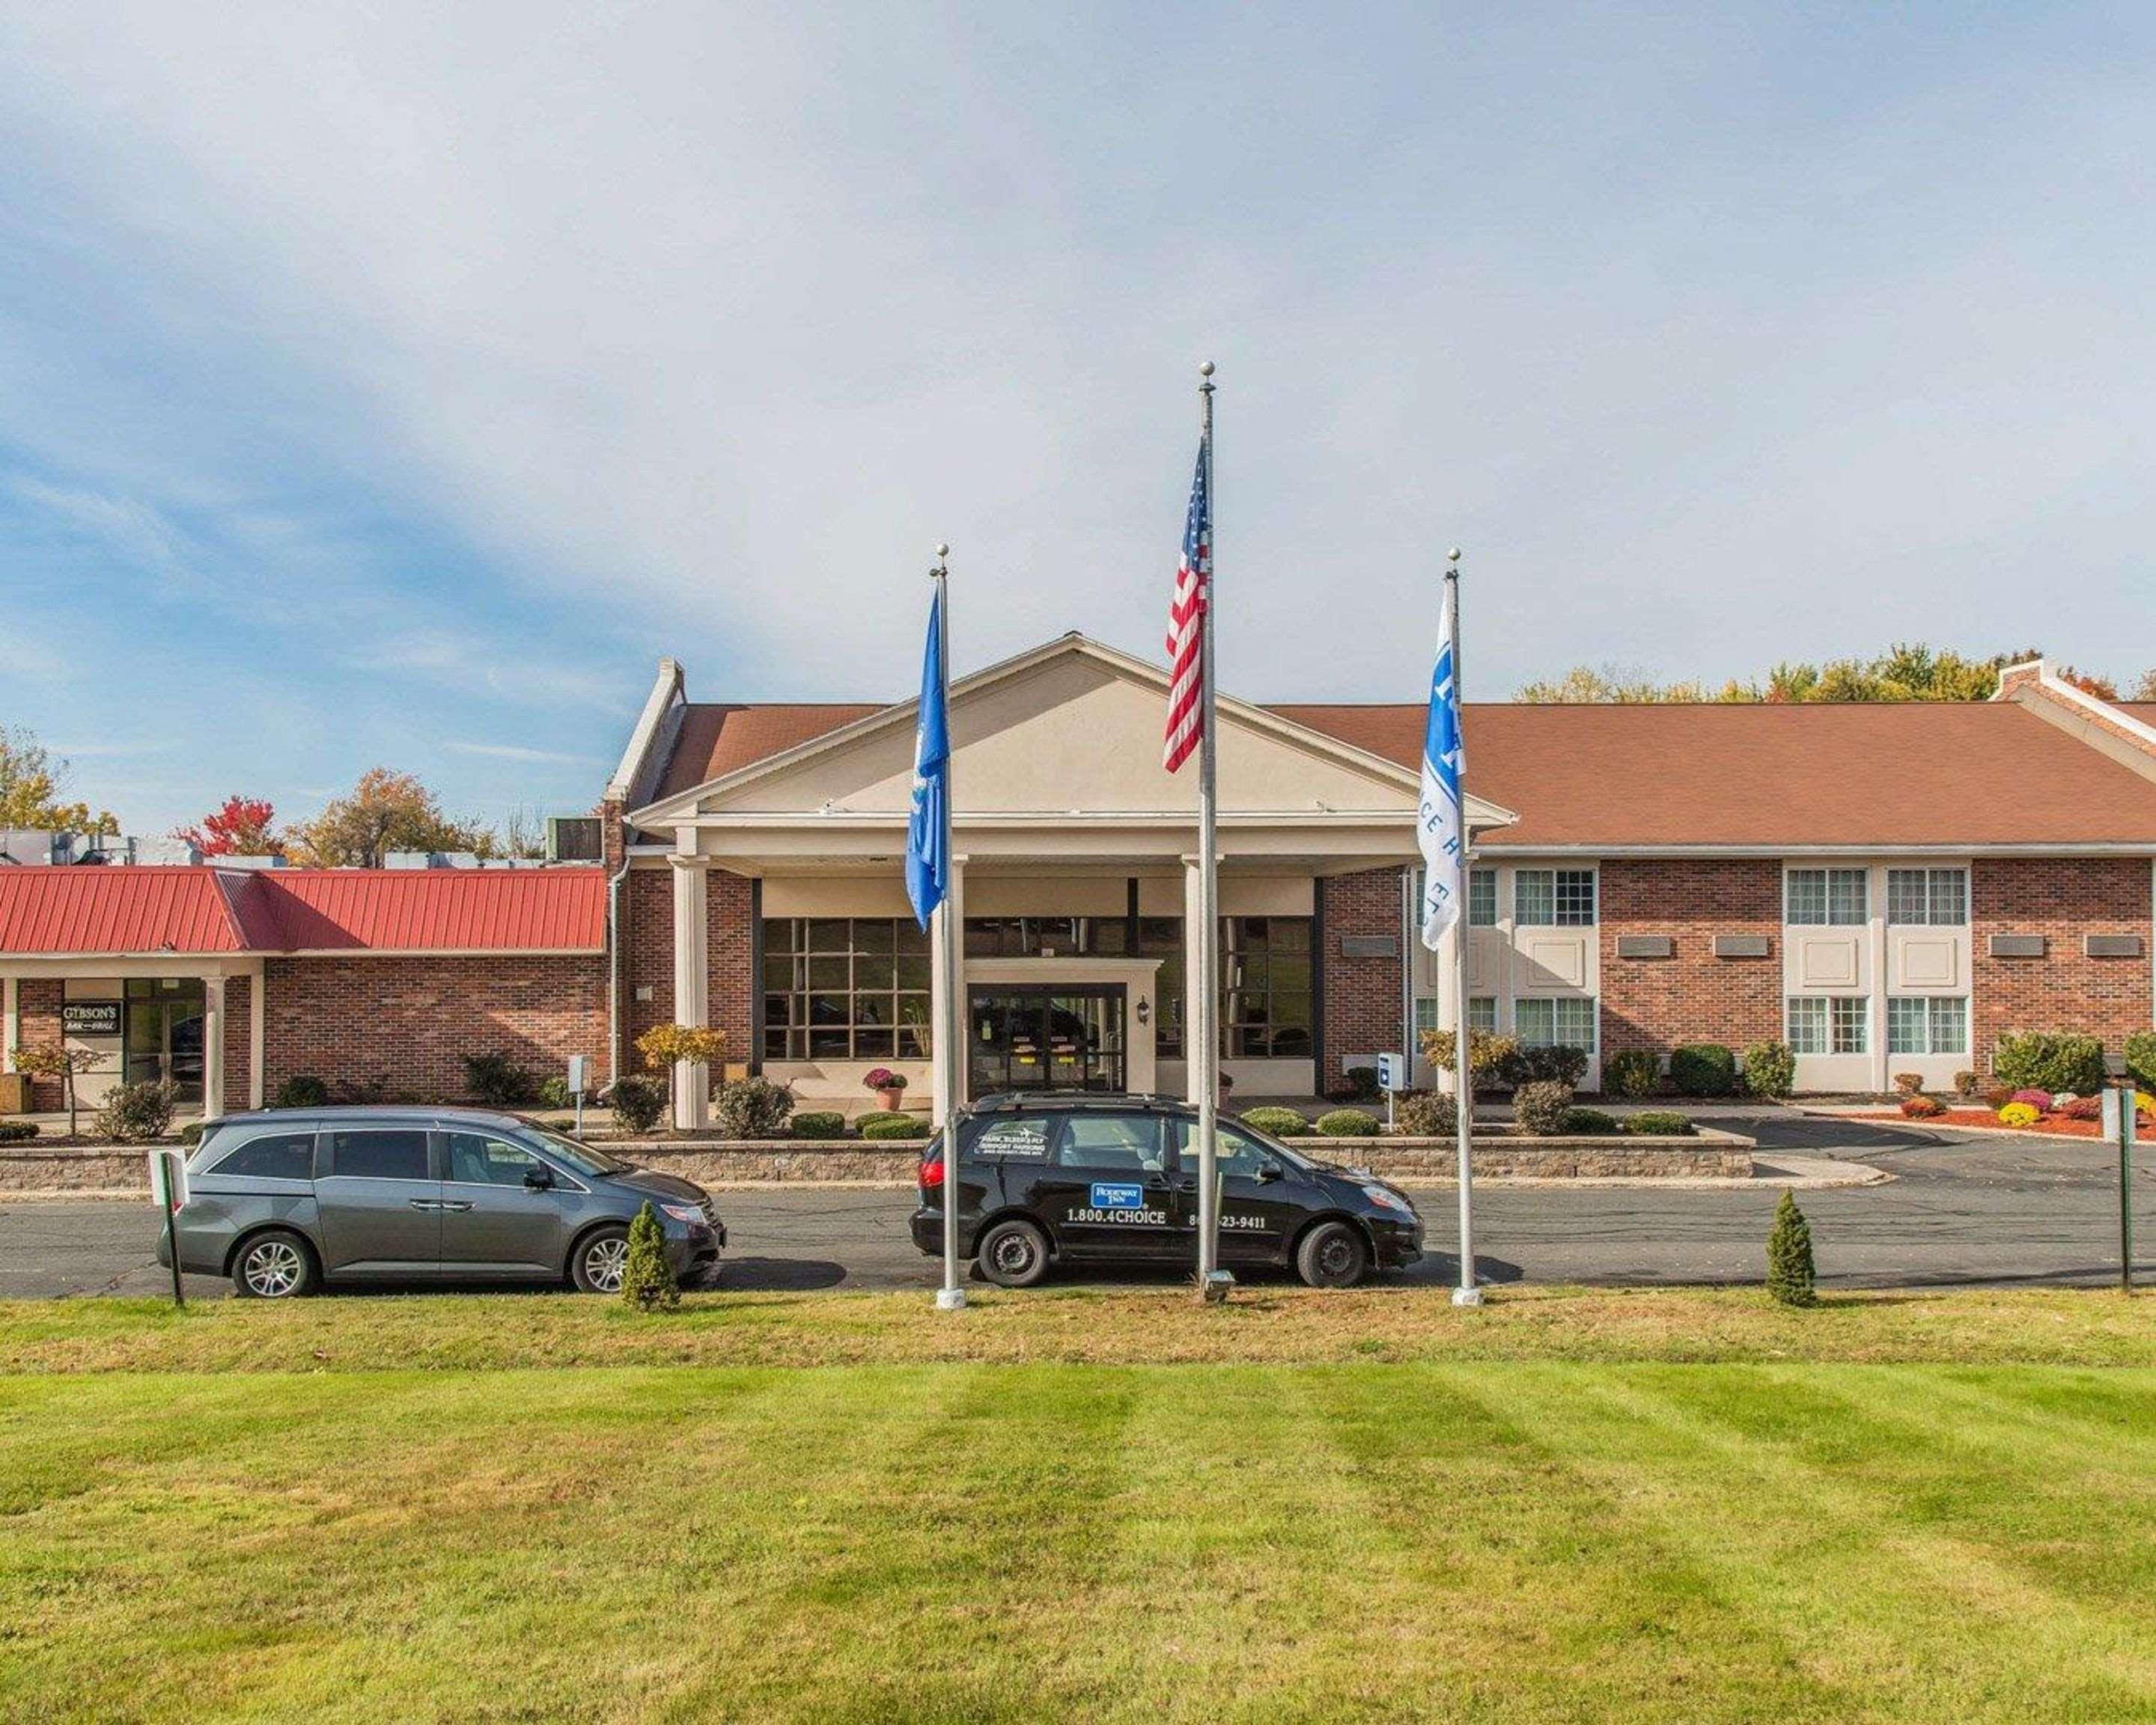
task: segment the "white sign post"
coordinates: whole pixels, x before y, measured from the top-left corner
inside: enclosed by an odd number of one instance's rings
[[[150,1153],[149,1165],[153,1198],[162,1211],[167,1250],[171,1260],[172,1294],[176,1307],[185,1305],[176,1228],[177,1214],[187,1202],[186,1153],[179,1150],[156,1150]]]
[[[567,1060],[567,1084],[572,1096],[575,1111],[573,1133],[580,1137],[583,1128],[583,1100],[587,1078],[587,1060],[583,1055],[571,1055]]]

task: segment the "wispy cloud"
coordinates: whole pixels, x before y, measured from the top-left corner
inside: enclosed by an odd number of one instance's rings
[[[448,741],[443,746],[450,753],[530,763],[555,763],[583,766],[603,766],[608,764],[603,757],[509,745],[477,742],[459,739]]]

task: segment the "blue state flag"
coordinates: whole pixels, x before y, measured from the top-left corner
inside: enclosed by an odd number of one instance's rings
[[[1465,891],[1465,829],[1461,789],[1464,755],[1453,645],[1453,593],[1448,582],[1440,621],[1440,645],[1433,673],[1421,773],[1418,842],[1425,862],[1420,934],[1424,947],[1435,950],[1457,919]]]
[[[907,891],[920,926],[926,930],[934,910],[947,896],[950,865],[945,820],[949,788],[949,753],[942,670],[942,598],[940,587],[929,616],[918,714],[906,865]]]

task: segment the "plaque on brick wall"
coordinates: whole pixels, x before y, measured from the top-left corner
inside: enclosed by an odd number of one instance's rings
[[[1342,934],[1340,938],[1340,950],[1342,957],[1352,958],[1394,958],[1399,956],[1399,937],[1394,935],[1361,935]]]
[[[1722,934],[1713,937],[1712,949],[1714,956],[1720,958],[1763,958],[1770,955],[1769,937],[1755,934]]]
[[[2143,943],[2140,936],[2131,934],[2105,934],[2090,933],[2084,936],[2084,955],[2090,957],[2138,957],[2143,955]]]
[[[1989,937],[1988,949],[1989,956],[1995,957],[2042,957],[2046,951],[2046,937],[2040,934],[1994,933]]]
[[[1674,956],[1674,937],[1666,935],[1620,935],[1616,941],[1616,954],[1621,959],[1665,959]]]

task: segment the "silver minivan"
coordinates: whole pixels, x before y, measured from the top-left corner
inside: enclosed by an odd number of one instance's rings
[[[585,1292],[619,1291],[630,1223],[646,1201],[659,1216],[675,1274],[685,1284],[715,1272],[726,1235],[706,1192],[679,1177],[639,1169],[575,1138],[514,1115],[473,1110],[388,1107],[321,1108],[238,1114],[212,1123],[188,1160],[187,1199],[175,1220],[182,1270],[228,1277],[244,1297],[288,1298],[336,1282],[567,1281]],[[161,1230],[158,1262],[172,1262]]]

